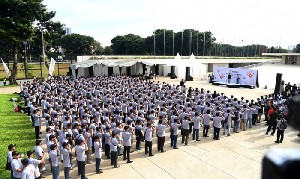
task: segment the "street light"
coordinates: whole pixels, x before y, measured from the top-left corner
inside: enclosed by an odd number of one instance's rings
[[[24,66],[25,74],[25,78],[27,78],[27,56],[26,51],[27,45],[27,41],[24,41],[23,44],[25,48],[24,53]]]

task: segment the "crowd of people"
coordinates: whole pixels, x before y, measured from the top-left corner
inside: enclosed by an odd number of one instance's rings
[[[11,164],[12,170],[12,178],[23,178],[28,175],[34,178],[44,178],[43,169],[46,162],[46,156],[48,156],[52,175],[54,179],[59,177],[59,162],[63,163],[65,179],[70,177],[69,173],[75,166],[73,158],[76,158],[78,174],[83,179],[87,178],[85,174],[85,165],[93,163],[92,155],[95,161],[95,173],[102,173],[101,164],[103,158],[110,160],[113,167],[118,168],[118,159],[121,155],[127,163],[131,163],[130,154],[133,150],[140,150],[143,142],[146,155],[153,156],[153,139],[157,137],[157,151],[165,152],[166,131],[169,131],[171,141],[170,146],[174,149],[178,149],[178,136],[182,136],[181,143],[187,146],[190,140],[201,141],[201,137],[208,137],[211,130],[214,140],[220,140],[220,135],[229,136],[233,133],[238,133],[246,130],[261,122],[263,113],[269,126],[266,135],[273,128],[272,135],[276,131],[275,120],[277,128],[281,127],[280,122],[285,119],[287,99],[298,92],[299,88],[292,92],[261,97],[255,100],[237,99],[233,95],[229,96],[192,87],[188,88],[184,85],[173,85],[120,75],[106,77],[108,76],[75,79],[69,76],[53,78],[42,82],[36,80],[22,84],[22,90],[21,94],[24,98],[28,114],[31,118],[35,130],[36,144],[33,151],[27,151],[27,158],[21,160],[15,144],[8,145],[8,160]],[[46,132],[44,141],[40,136],[41,132],[42,118],[45,118]],[[277,141],[282,142],[283,138],[283,131],[278,136]],[[43,140],[47,145],[47,151],[41,147]],[[199,134],[202,127],[202,135]],[[35,153],[35,159],[31,156]]]

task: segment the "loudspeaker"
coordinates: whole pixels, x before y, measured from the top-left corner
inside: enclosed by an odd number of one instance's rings
[[[193,81],[193,78],[190,74],[190,67],[186,67],[186,76],[185,80],[188,81]]]
[[[92,66],[90,67],[89,68],[89,77],[93,77],[94,76],[93,71],[93,66]]]
[[[300,150],[295,148],[296,149],[290,148],[285,149],[283,148],[277,149],[271,149],[267,152],[263,158],[262,165],[262,179],[277,179],[296,178],[300,178],[299,165],[300,167],[300,156],[299,154]]]
[[[177,78],[175,74],[175,66],[171,66],[171,71],[170,78],[173,79]]]
[[[281,73],[277,73],[276,78],[276,83],[275,87],[274,94],[278,94],[280,91],[281,84],[282,78],[282,74]]]

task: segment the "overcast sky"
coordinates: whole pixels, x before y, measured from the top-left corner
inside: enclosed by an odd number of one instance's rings
[[[286,48],[291,45],[295,45],[300,42],[299,2],[295,0],[197,0],[44,0],[44,4],[47,5],[49,11],[57,11],[54,20],[62,22],[71,28],[72,32],[93,37],[103,45],[106,46],[110,45],[110,40],[116,36],[131,33],[145,37],[151,35],[154,29],[172,29],[176,32],[186,29],[192,28],[201,31],[211,31],[219,42],[241,45],[256,43],[268,45],[279,46]]]

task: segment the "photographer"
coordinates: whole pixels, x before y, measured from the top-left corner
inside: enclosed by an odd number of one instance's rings
[[[287,122],[285,118],[281,115],[280,118],[279,122],[277,124],[277,140],[274,142],[279,143],[279,142],[281,143],[283,142],[284,134],[285,129],[286,131],[287,126]],[[280,141],[279,139],[280,137]]]

